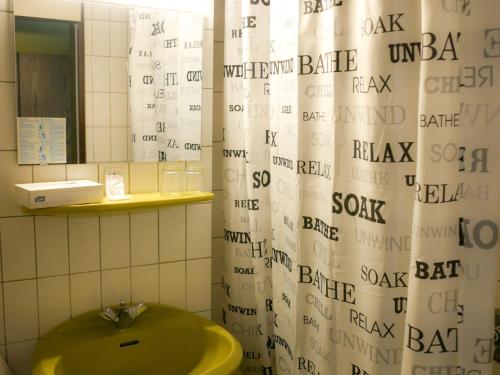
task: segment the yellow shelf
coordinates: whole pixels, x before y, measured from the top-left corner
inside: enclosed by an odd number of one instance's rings
[[[129,195],[129,199],[124,200],[110,201],[105,198],[99,203],[95,203],[63,206],[37,209],[29,209],[22,206],[23,212],[35,215],[40,215],[66,213],[104,212],[109,211],[127,210],[186,204],[209,201],[213,200],[214,195],[210,192],[202,192],[184,193],[165,195],[161,195],[157,191],[152,193],[141,193]]]

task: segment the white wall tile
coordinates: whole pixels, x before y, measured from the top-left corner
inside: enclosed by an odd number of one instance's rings
[[[135,210],[130,212],[131,249],[131,262],[132,266],[136,266],[157,263],[158,261],[158,212],[155,210]]]
[[[213,109],[212,107],[213,114],[213,121],[212,125],[213,129],[213,134],[212,139],[214,142],[219,141],[223,141],[223,118],[224,114],[223,101],[223,93],[217,92],[213,92]]]
[[[204,20],[203,28],[213,30],[214,26],[214,2],[212,0],[205,2],[203,5],[203,14],[205,15]]]
[[[35,165],[33,168],[33,182],[44,182],[65,181],[66,179],[66,165]]]
[[[213,185],[212,181],[213,177],[213,166],[212,168],[213,162],[212,158],[213,152],[213,147],[209,146],[203,146],[201,152],[201,166],[205,172],[205,182],[206,188],[205,186],[206,191],[213,191]],[[219,168],[222,169],[222,165],[220,165]]]
[[[128,87],[127,59],[128,58],[116,58],[112,57],[110,60],[110,92],[116,92],[127,93]]]
[[[109,14],[110,16],[109,7],[110,6],[106,5],[97,3],[93,3],[92,6],[92,17],[93,19],[104,20],[109,20]]]
[[[69,228],[69,243],[70,273],[96,271],[100,269],[99,225],[99,218],[97,214],[84,214],[80,215],[69,215],[68,220]]]
[[[83,12],[85,22],[88,19],[92,19],[92,3],[88,2],[84,2],[83,5]]]
[[[185,251],[185,223],[186,217],[185,213],[186,207],[183,205],[159,209],[159,235],[160,257],[160,262],[170,262],[184,260],[186,256]]]
[[[154,192],[158,190],[158,172],[157,163],[130,163],[130,193]]]
[[[91,59],[93,60],[92,85],[92,91],[97,92],[110,92],[110,61],[109,57],[95,56]],[[94,106],[94,110],[96,110],[96,106]]]
[[[213,177],[212,186],[212,190],[222,190],[222,152],[223,142],[217,142],[213,144],[213,152],[212,156],[213,160],[212,179]]]
[[[0,0],[0,10],[3,11],[12,11],[13,9],[13,0]]]
[[[12,13],[8,13],[0,12],[0,50],[2,53],[0,56],[0,81],[14,81],[15,77],[14,66],[15,49],[14,44],[14,17]]]
[[[85,129],[85,137],[86,157],[86,162],[94,162],[94,148],[93,139],[94,141],[93,129],[94,128],[90,127]]]
[[[127,161],[127,144],[128,140],[127,127],[111,127],[111,161]]]
[[[203,86],[206,87],[213,87],[214,91],[221,92],[223,91],[224,83],[223,69],[224,65],[224,43],[218,42],[214,42],[214,47],[213,54],[214,52],[213,65],[213,86]],[[205,76],[203,79],[205,80]]]
[[[224,41],[224,29],[225,13],[225,9],[224,0],[215,0],[214,3],[214,22],[213,20],[214,25],[213,30],[214,28],[214,40],[222,42]]]
[[[111,155],[110,144],[111,140],[110,129],[109,127],[94,127],[94,159],[96,162],[105,161],[109,161]]]
[[[70,275],[71,313],[72,317],[90,310],[97,309],[101,306],[100,272],[91,272],[89,273],[74,274]]]
[[[186,259],[211,257],[211,203],[205,203],[203,204],[195,204],[187,206],[186,248]]]
[[[101,259],[102,269],[125,267],[130,266],[130,250],[129,217],[128,213],[110,213],[108,214],[101,214],[100,218],[101,238]]]
[[[132,152],[132,148],[130,140],[128,143],[127,141],[128,152],[128,156],[127,160],[131,160],[133,159]],[[131,140],[131,130],[130,126],[128,126],[127,131],[128,135],[128,139]]]
[[[115,21],[128,22],[128,15],[129,9],[128,11],[128,6],[124,5],[110,5],[110,10],[109,17],[110,21]]]
[[[117,57],[128,57],[128,24],[124,22],[110,22],[110,56]]]
[[[84,28],[84,54],[87,55],[91,55],[93,54],[92,47],[93,34],[92,29],[92,21],[85,19]],[[88,69],[88,66],[86,66],[85,69]],[[85,16],[87,16],[87,12],[86,11]]]
[[[182,261],[180,262],[166,263],[160,264],[160,303],[170,305],[178,308],[185,309],[186,307],[186,262]]]
[[[3,281],[17,280],[35,277],[36,271],[34,223],[33,217],[18,217],[16,218],[10,218],[0,219],[0,240],[1,248]]]
[[[16,103],[15,84],[13,83],[0,82],[0,101],[2,108],[0,112],[0,150],[13,150],[17,149],[16,126]],[[0,74],[2,74],[2,69],[0,64]],[[1,39],[1,28],[0,26],[0,37]],[[0,18],[0,24],[1,26],[1,16]]]
[[[36,216],[35,221],[37,268],[38,277],[52,276],[66,274],[68,273],[68,237],[67,218],[64,214],[60,216]]]
[[[223,273],[224,269],[224,238],[217,238],[212,240],[212,271],[211,283],[221,283],[221,277]]]
[[[212,107],[213,109],[212,100],[212,89],[202,89],[202,106],[201,121],[202,125],[201,132],[201,144],[204,146],[212,146],[212,132],[213,134],[212,125]]]
[[[109,22],[98,20],[92,20],[92,54],[99,56],[109,56]]]
[[[212,319],[211,318],[211,310],[204,310],[206,311],[201,311],[194,313],[197,315],[208,320]]]
[[[158,265],[149,265],[151,266],[132,267],[131,275],[132,283],[132,302],[157,303],[159,302],[159,284]]]
[[[214,195],[214,199],[212,202],[212,237],[222,237],[224,234],[224,227],[223,204],[223,190],[217,190],[213,191]]]
[[[110,126],[110,97],[109,93],[101,93],[95,92],[92,94],[93,102],[93,115],[92,126]],[[97,139],[94,140],[97,141]]]
[[[211,291],[212,291],[211,300],[211,304],[212,320],[218,324],[223,326],[222,315],[222,310],[224,303],[224,293],[222,287],[220,283],[216,284],[212,284]]]
[[[111,105],[111,126],[128,126],[128,101],[127,103],[128,98],[127,94],[119,93],[110,93]]]
[[[86,55],[84,59],[84,79],[85,92],[89,92],[93,90],[93,58],[92,56],[88,56]]]
[[[213,70],[214,63],[213,34],[213,30],[203,30],[203,38],[202,61],[202,88],[213,88],[214,81]]]
[[[79,180],[83,179],[98,182],[98,164],[85,163],[87,164],[66,164],[67,172],[67,181],[74,180]]]
[[[70,318],[70,299],[69,276],[67,275],[61,276],[42,278],[38,279],[38,299],[39,313],[40,335],[43,335],[57,325]]]
[[[38,340],[31,340],[33,341],[28,341],[11,344],[7,345],[8,359],[9,368],[13,375],[31,375],[31,358]]]
[[[38,338],[38,320],[37,297],[37,291],[36,280],[30,280],[10,282],[3,284],[4,292],[4,301],[6,332],[6,342],[9,343]]]
[[[129,187],[129,164],[126,162],[111,162],[107,163],[99,163],[99,182],[105,185],[105,175],[109,170],[114,171],[119,169],[124,177],[125,188],[125,192],[128,194],[130,190]]]
[[[130,268],[125,268],[113,270],[102,271],[101,278],[102,276],[102,305],[105,306],[119,304],[123,300],[129,303],[131,299],[131,273]]]
[[[202,311],[211,309],[211,258],[206,258],[204,259],[188,260],[186,269],[187,309],[189,311]]]
[[[85,92],[85,120],[86,134],[88,133],[87,128],[94,126],[93,125],[93,93],[91,92]],[[89,131],[92,132],[92,130]]]
[[[14,184],[19,183],[25,183],[32,182],[32,166],[17,166],[17,153],[14,151],[0,151],[0,176],[2,182],[0,184],[0,216],[10,216],[23,215],[21,208],[17,203],[15,188]]]

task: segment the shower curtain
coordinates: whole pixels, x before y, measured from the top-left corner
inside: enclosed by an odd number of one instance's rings
[[[223,177],[224,185],[224,270],[222,280],[224,302],[220,312],[223,323],[241,342],[244,350],[242,370],[248,374],[409,375],[487,375],[492,373],[496,271],[500,212],[499,185],[500,97],[500,3],[495,0],[310,0],[225,0]]]
[[[128,61],[129,81],[128,95],[129,107],[129,120],[131,131],[132,161],[145,162],[185,160],[199,160],[201,156],[201,104],[202,76],[201,72],[202,60],[203,15],[170,10],[132,7],[130,11],[129,22],[129,57]]]

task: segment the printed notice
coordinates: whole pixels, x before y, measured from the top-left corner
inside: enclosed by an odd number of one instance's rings
[[[66,163],[66,118],[51,118],[29,117],[17,117],[17,124],[18,156],[18,164],[49,164]]]

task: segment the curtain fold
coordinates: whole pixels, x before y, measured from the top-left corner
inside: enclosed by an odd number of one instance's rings
[[[492,374],[493,328],[500,203],[500,161],[497,144],[500,139],[500,88],[495,76],[500,66],[500,3],[493,1],[318,1],[252,0],[244,2],[225,0],[223,181],[224,185],[224,260],[222,321],[241,342],[244,350],[243,370],[250,374]]]

